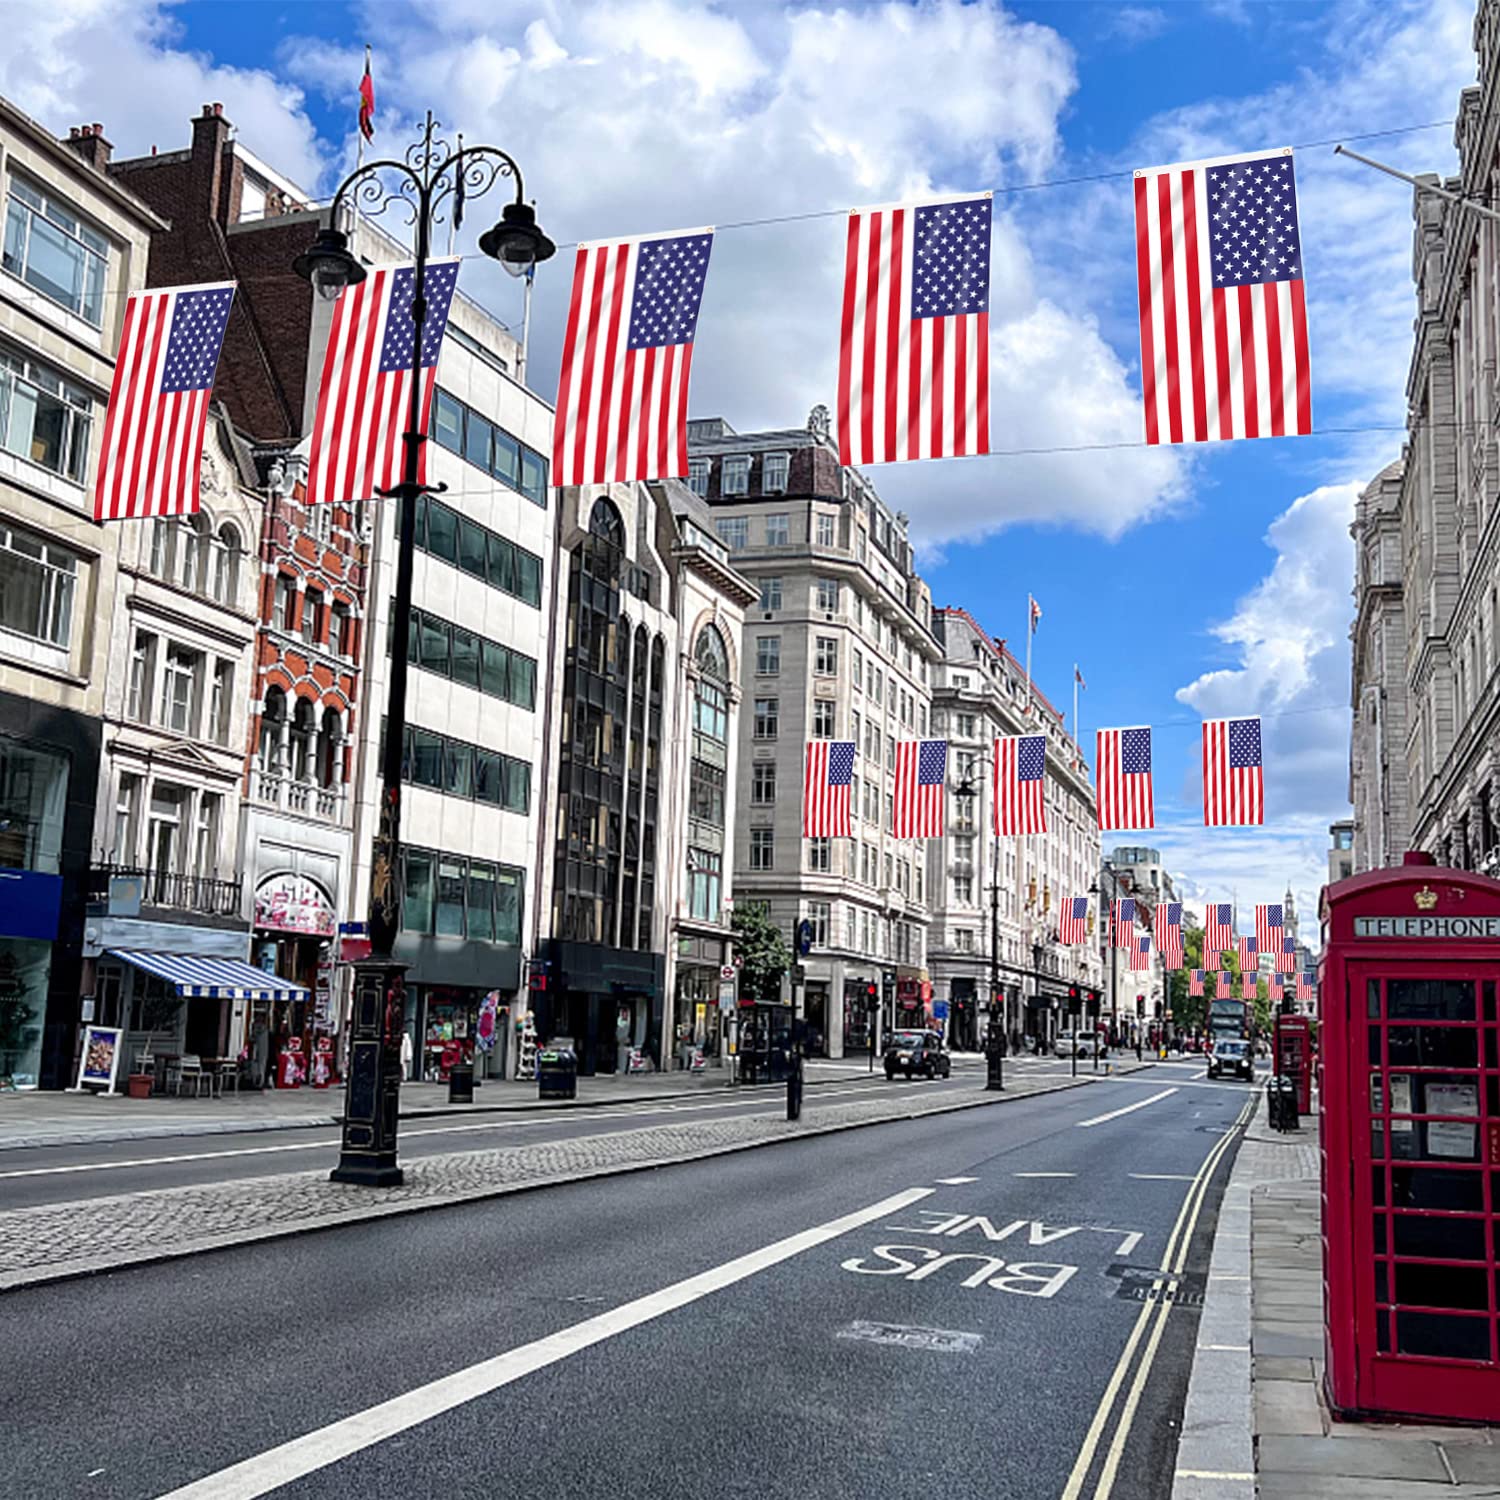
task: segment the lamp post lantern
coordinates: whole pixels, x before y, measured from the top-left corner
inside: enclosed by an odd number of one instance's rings
[[[480,249],[516,276],[553,255],[556,246],[537,226],[534,209],[524,203],[521,169],[507,152],[484,144],[452,150],[436,133],[437,123],[429,110],[422,137],[407,150],[404,159],[365,162],[340,184],[330,207],[328,223],[293,264],[293,271],[310,282],[318,298],[331,302],[366,276],[339,221],[346,202],[377,214],[399,204],[414,230],[412,371],[400,483],[377,496],[398,501],[397,563],[379,817],[373,850],[368,918],[371,955],[355,967],[353,1016],[340,1156],[332,1180],[370,1186],[397,1185],[403,1180],[396,1149],[401,1075],[399,1052],[405,1005],[404,966],[394,957],[401,910],[401,794],[417,504],[422,495],[446,490],[446,484],[423,485],[419,479],[422,448],[423,334],[427,311],[425,291],[432,228],[445,201],[459,193],[462,201],[483,195],[501,176],[515,179],[515,199],[504,208],[501,220],[480,238]]]

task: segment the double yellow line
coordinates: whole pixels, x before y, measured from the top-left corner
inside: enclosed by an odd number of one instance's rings
[[[1208,1154],[1195,1175],[1181,1207],[1152,1285],[1152,1295],[1144,1304],[1093,1417],[1060,1500],[1079,1500],[1095,1463],[1101,1441],[1123,1390],[1125,1397],[1092,1494],[1092,1500],[1109,1500],[1120,1461],[1174,1301],[1167,1290],[1182,1273],[1205,1197],[1216,1167],[1252,1114],[1255,1100],[1249,1097],[1232,1126]],[[1145,1346],[1138,1363],[1135,1357],[1144,1337]],[[1124,1385],[1134,1363],[1134,1372],[1127,1391]]]

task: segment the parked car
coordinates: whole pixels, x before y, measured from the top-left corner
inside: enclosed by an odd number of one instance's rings
[[[918,1074],[927,1078],[948,1077],[951,1073],[951,1058],[938,1033],[929,1031],[895,1031],[887,1038],[884,1055],[884,1066],[887,1079],[893,1079],[898,1071],[903,1072],[909,1080]]]
[[[1208,1060],[1207,1077],[1217,1078],[1229,1073],[1248,1081],[1253,1080],[1254,1060],[1251,1042],[1236,1038],[1215,1039]]]
[[[1055,1054],[1060,1057],[1078,1056],[1092,1058],[1099,1045],[1098,1037],[1095,1033],[1087,1031],[1062,1030],[1057,1034],[1054,1044]]]

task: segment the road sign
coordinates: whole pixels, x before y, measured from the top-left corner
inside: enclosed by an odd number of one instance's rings
[[[736,984],[734,978],[721,981],[719,992],[719,1007],[722,1013],[729,1013],[734,1011],[736,1003]]]
[[[806,969],[805,965],[799,963],[795,963],[791,966],[790,973],[791,979],[794,984],[805,982],[806,976]]]
[[[805,957],[809,955],[813,944],[813,928],[810,920],[804,919],[798,923],[796,931],[796,941],[797,951],[800,956]]]
[[[721,966],[720,975],[721,982],[728,981],[733,982],[737,975],[737,966],[733,964]]]
[[[948,1019],[949,1011],[949,1002],[944,1000],[934,1000],[932,1008],[933,1018],[940,1021]]]

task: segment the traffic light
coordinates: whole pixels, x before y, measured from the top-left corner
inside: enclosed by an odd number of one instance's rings
[[[1068,1001],[1068,1008],[1071,1013],[1076,1013],[1080,1010],[1082,996],[1080,988],[1077,984],[1069,986]]]
[[[876,1002],[877,996],[877,987],[873,980],[866,984],[866,997],[868,1002],[872,1005]]]

